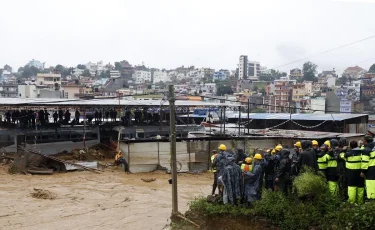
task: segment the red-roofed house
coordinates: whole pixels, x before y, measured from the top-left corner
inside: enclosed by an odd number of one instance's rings
[[[345,70],[343,74],[346,75],[351,76],[353,78],[358,78],[362,77],[362,75],[366,72],[367,72],[366,70],[358,66],[354,66],[356,67],[349,67],[346,69]]]

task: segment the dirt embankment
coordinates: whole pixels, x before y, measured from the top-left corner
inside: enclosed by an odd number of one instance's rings
[[[125,174],[120,168],[106,169],[102,174],[94,174],[87,171],[63,173],[43,176],[21,175],[9,175],[6,167],[0,165],[0,223],[1,229],[108,229],[167,229],[170,223],[171,203],[171,185],[167,184],[170,176],[162,172],[135,174]],[[210,193],[212,181],[212,174],[207,173],[199,175],[183,174],[178,175],[179,210],[184,213],[188,208],[187,203],[198,196],[205,196]],[[141,179],[155,179],[147,182]],[[47,197],[47,199],[36,199],[41,197]],[[53,199],[49,199],[49,195],[53,195]],[[36,192],[36,195],[31,195]]]

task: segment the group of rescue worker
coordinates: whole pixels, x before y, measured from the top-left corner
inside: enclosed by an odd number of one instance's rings
[[[269,189],[275,191],[280,190],[286,195],[291,192],[293,179],[295,177],[308,168],[313,172],[317,173],[326,179],[331,195],[352,203],[363,204],[366,197],[370,200],[375,200],[375,150],[374,133],[368,132],[359,142],[355,141],[348,142],[345,138],[327,140],[321,146],[317,140],[310,141],[308,140],[295,142],[293,152],[285,148],[280,144],[271,149],[267,150],[265,153],[255,150],[253,154],[247,155],[241,148],[232,153],[228,152],[225,145],[221,144],[218,153],[215,149],[211,157],[212,169],[214,173],[214,179],[212,195],[214,195],[217,187],[219,189],[219,193],[225,203],[237,204],[242,203],[249,204],[254,201],[261,199],[261,194],[263,187],[263,179],[265,184],[265,189]]]

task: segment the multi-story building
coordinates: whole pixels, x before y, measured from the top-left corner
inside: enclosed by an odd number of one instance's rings
[[[110,73],[110,77],[113,78],[119,78],[121,76],[119,71],[117,70],[111,70]]]
[[[298,80],[296,79],[301,79],[303,76],[302,70],[297,68],[290,70],[290,78],[293,79]]]
[[[27,65],[30,67],[33,66],[41,70],[44,70],[45,63],[43,63],[37,60],[32,59]]]
[[[136,70],[132,76],[133,79],[135,80],[136,84],[141,84],[147,82],[151,82],[152,78],[151,80],[151,73],[150,71]]]
[[[299,101],[304,99],[308,94],[306,91],[305,84],[300,84],[296,83],[298,84],[292,85],[292,101],[294,102]]]
[[[352,111],[353,106],[353,102],[351,100],[345,99],[341,99],[340,102],[340,113],[351,113]]]
[[[18,96],[18,85],[16,84],[4,84],[0,85],[0,96],[3,98],[17,98]]]
[[[219,80],[219,81],[227,79],[227,77],[226,73],[222,71],[217,71],[219,72],[214,72],[213,76],[213,80]]]
[[[290,99],[292,91],[292,86],[289,81],[277,81],[275,84],[275,92],[274,94],[276,103],[275,101],[275,105],[279,107],[276,108],[277,112],[287,112],[290,105]]]
[[[243,79],[247,79],[248,77],[248,59],[247,55],[241,55],[239,59],[238,74],[238,79],[242,80]]]
[[[51,89],[59,90],[61,86],[61,74],[47,73],[38,73],[35,81],[37,85],[44,85]]]
[[[64,98],[69,99],[75,99],[87,96],[93,96],[93,91],[91,87],[87,87],[83,85],[71,84],[73,85],[65,85],[63,89],[63,92]]]
[[[166,82],[170,81],[170,79],[169,79],[167,71],[163,70],[162,71],[158,70],[158,71],[153,72],[153,83]]]
[[[313,82],[311,81],[304,81],[303,83],[305,86],[306,93],[308,96],[312,96],[313,92]]]
[[[267,76],[271,77],[272,76],[272,72],[271,69],[266,69],[268,68],[264,66],[260,66],[260,76]]]
[[[348,67],[348,68],[344,70],[343,75],[349,76],[355,79],[362,77],[366,72],[367,71],[362,68],[358,66],[353,66],[355,67]]]

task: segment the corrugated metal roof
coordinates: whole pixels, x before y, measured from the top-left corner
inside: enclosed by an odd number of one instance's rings
[[[250,113],[249,115],[250,119],[263,120],[289,120],[290,118],[293,120],[303,120],[322,121],[326,120],[331,121],[340,121],[359,117],[368,116],[368,114],[350,114],[346,113],[338,114],[303,114],[299,113],[295,114],[283,113]],[[227,112],[226,114],[227,118],[238,118],[239,116],[239,112]],[[248,115],[247,113],[241,113],[241,118],[246,119],[247,119]]]
[[[87,99],[89,100],[74,99],[70,100],[66,99],[33,99],[11,98],[0,98],[0,105],[4,106],[21,105],[44,106],[60,106],[64,105],[79,106],[96,106],[114,106],[118,105],[125,106],[158,106],[162,105],[166,106],[170,105],[168,101],[157,100],[132,100],[123,98],[119,99],[106,99],[102,98],[98,99]],[[176,106],[214,106],[239,106],[239,104],[219,103],[215,103],[203,101],[175,100]]]

